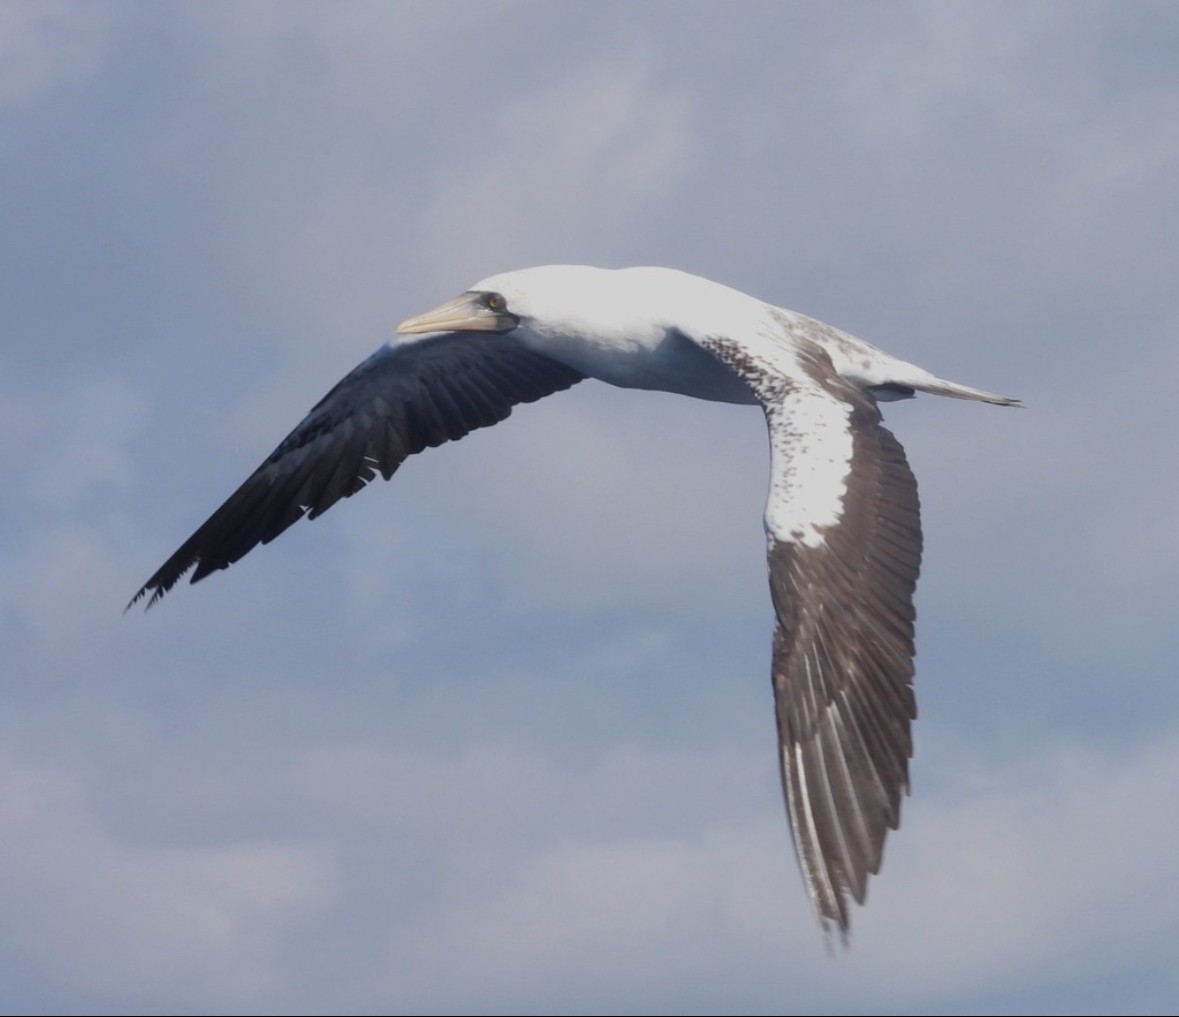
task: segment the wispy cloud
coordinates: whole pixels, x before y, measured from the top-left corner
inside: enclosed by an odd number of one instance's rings
[[[12,3],[0,15],[0,262],[7,341],[0,355],[0,456],[9,485],[0,512],[0,614],[6,701],[0,725],[0,972],[11,1012],[277,1012],[1167,1012],[1175,993],[1171,802],[1179,789],[1173,623],[1179,498],[1168,415],[1176,363],[1176,15],[1165,5],[1042,3],[996,16],[988,3],[863,5],[157,5]],[[886,408],[921,482],[927,541],[919,624],[916,787],[845,958],[828,961],[795,875],[777,782],[767,676],[770,618],[760,528],[766,445],[757,413],[586,384],[406,465],[398,475],[142,616],[119,614],[133,590],[334,382],[409,315],[492,272],[544,261],[677,264],[822,317],[947,375],[1026,398],[1018,414],[925,399]]]

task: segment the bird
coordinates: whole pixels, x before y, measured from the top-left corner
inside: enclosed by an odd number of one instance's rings
[[[506,419],[515,405],[535,401],[591,377],[624,388],[658,390],[725,403],[760,405],[766,418],[770,449],[769,488],[763,520],[773,612],[771,674],[782,786],[797,861],[824,938],[848,941],[852,901],[864,904],[869,877],[880,872],[886,835],[899,827],[902,796],[908,794],[915,702],[914,594],[921,560],[922,538],[916,481],[900,443],[884,425],[879,404],[927,393],[1004,406],[1019,405],[1019,400],[947,381],[830,325],[688,272],[655,266],[611,269],[577,265],[550,265],[492,275],[434,309],[402,321],[394,336],[335,385],[249,477],[142,586],[126,607],[146,598],[150,608],[190,570],[192,583],[231,565],[302,518],[314,519],[380,475],[387,481],[407,457]]]

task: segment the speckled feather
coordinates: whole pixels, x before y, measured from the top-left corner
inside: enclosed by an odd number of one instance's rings
[[[882,424],[877,402],[926,392],[1008,406],[1013,399],[947,381],[822,322],[683,272],[657,268],[607,270],[578,266],[549,266],[492,276],[436,309],[401,323],[399,336],[340,382],[245,482],[137,592],[152,605],[191,568],[193,582],[226,567],[305,516],[313,519],[381,474],[387,480],[407,456],[506,418],[514,404],[534,400],[591,376],[621,387],[670,391],[705,399],[763,406],[770,436],[770,482],[765,513],[770,588],[775,612],[772,673],[782,779],[793,838],[806,886],[825,932],[847,937],[850,900],[864,902],[869,876],[879,871],[886,833],[898,826],[912,750],[914,626],[913,598],[922,546],[916,485],[900,445]]]

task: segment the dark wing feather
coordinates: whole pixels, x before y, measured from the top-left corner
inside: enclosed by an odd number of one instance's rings
[[[508,336],[481,332],[441,334],[385,346],[340,381],[225,503],[177,550],[134,596],[128,607],[150,593],[150,607],[192,567],[192,583],[237,561],[259,543],[268,543],[300,518],[316,518],[342,498],[354,495],[379,473],[386,481],[408,456],[505,419],[516,403],[529,402],[569,387],[584,377],[576,370],[523,347]]]
[[[783,783],[796,847],[809,891],[825,926],[845,935],[849,927],[848,896],[863,904],[869,875],[879,872],[886,833],[899,826],[901,797],[909,788],[908,761],[912,754],[911,724],[916,715],[913,676],[915,610],[912,601],[918,574],[922,544],[916,483],[898,441],[879,423],[879,414],[868,398],[857,393],[849,419],[854,435],[853,470],[848,479],[841,520],[825,530],[825,543],[815,547],[770,536],[768,555],[772,595],[778,620],[773,643],[773,675]]]
[[[788,376],[771,346],[759,353],[722,338],[703,343],[752,388],[766,412],[771,444],[771,492],[766,515],[770,585],[776,616],[772,669],[782,777],[793,838],[807,888],[825,929],[845,936],[849,926],[848,897],[864,902],[868,877],[879,870],[886,832],[899,826],[901,796],[908,791],[908,761],[912,754],[911,724],[916,715],[913,681],[914,594],[922,548],[916,483],[899,443],[883,425],[874,397],[836,374],[827,355],[804,336],[793,336],[797,351]],[[839,505],[831,520],[811,527],[803,517],[809,506]]]

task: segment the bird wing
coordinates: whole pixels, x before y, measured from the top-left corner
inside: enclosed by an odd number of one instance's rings
[[[777,619],[773,642],[772,670],[783,786],[799,865],[824,930],[846,936],[849,925],[847,896],[864,902],[868,876],[879,871],[886,832],[899,826],[901,796],[908,791],[908,761],[912,753],[911,724],[916,715],[913,681],[914,595],[922,547],[916,482],[899,443],[883,425],[874,398],[836,373],[825,351],[797,336],[797,369],[784,376],[781,365],[722,340],[709,347],[753,388],[766,411],[771,447],[771,479],[765,519],[771,592]]]
[[[132,598],[129,607],[150,592],[149,608],[193,566],[192,583],[237,561],[259,543],[268,543],[305,514],[313,520],[342,498],[354,495],[379,473],[387,480],[408,456],[505,419],[517,403],[530,402],[573,385],[584,377],[576,370],[523,347],[512,338],[489,332],[429,334],[385,345],[342,379],[307,415],[260,466],[167,561]]]

